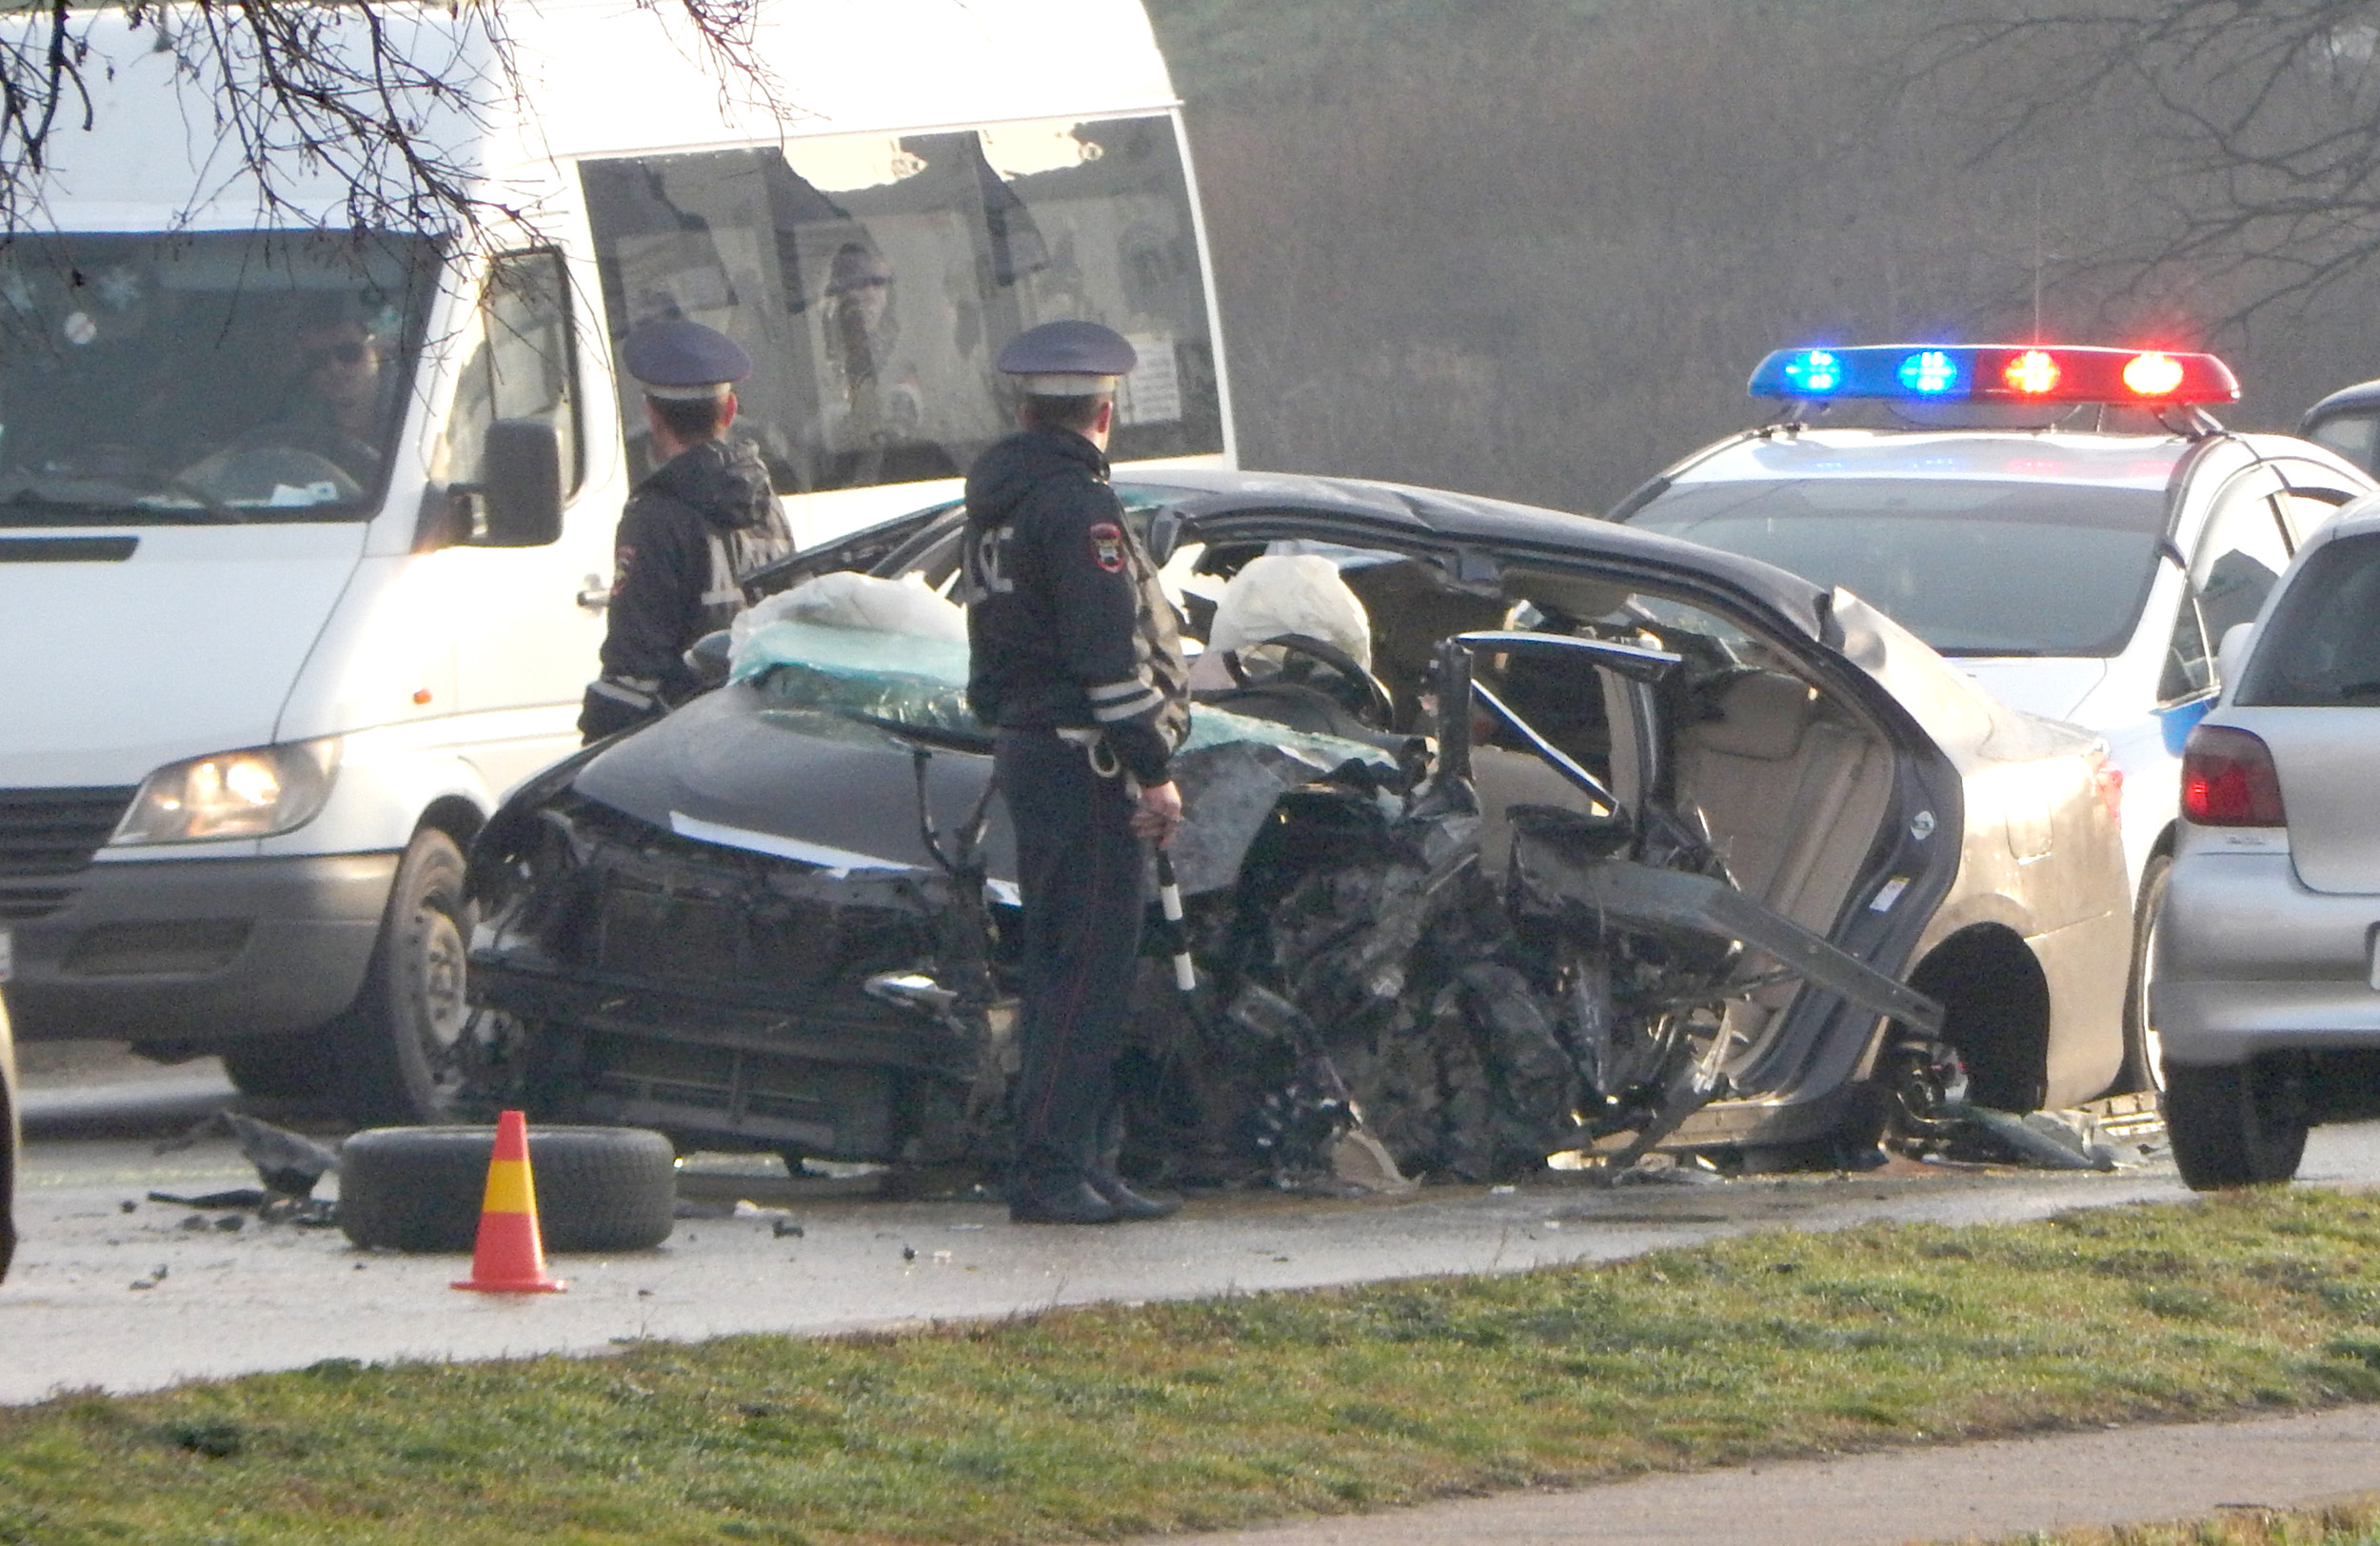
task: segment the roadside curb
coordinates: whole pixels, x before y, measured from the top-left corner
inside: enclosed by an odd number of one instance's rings
[[[2353,1406],[2311,1415],[2071,1433],[1683,1473],[1664,1474],[1560,1493],[1529,1492],[1221,1533],[1163,1537],[1164,1546],[1898,1546],[1902,1543],[2001,1540],[2028,1533],[2189,1519],[2237,1509],[2296,1508],[2380,1490],[2380,1406]]]

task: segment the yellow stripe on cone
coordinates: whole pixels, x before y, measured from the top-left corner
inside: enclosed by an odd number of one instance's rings
[[[501,1113],[485,1190],[471,1278],[452,1284],[454,1288],[484,1292],[517,1293],[561,1292],[566,1285],[545,1273],[524,1114],[518,1110]]]
[[[534,1187],[528,1161],[492,1159],[487,1177],[482,1211],[489,1213],[535,1214]]]

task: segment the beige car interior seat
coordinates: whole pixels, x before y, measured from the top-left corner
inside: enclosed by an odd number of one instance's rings
[[[1889,803],[1893,762],[1888,749],[1836,713],[1802,681],[1783,673],[1758,670],[1728,683],[1716,697],[1715,717],[1681,730],[1674,740],[1680,810],[1702,823],[1733,881],[1745,894],[1815,933],[1829,934]],[[1755,1042],[1775,1014],[1791,1001],[1796,987],[1783,981],[1730,1006],[1725,1026],[1738,1048]]]
[[[1816,933],[1828,932],[1872,842],[1889,797],[1891,757],[1863,731],[1844,722],[1804,683],[1784,673],[1758,670],[1728,683],[1717,698],[1715,717],[1683,729],[1675,737],[1679,805],[1701,819],[1735,884],[1749,896]]]

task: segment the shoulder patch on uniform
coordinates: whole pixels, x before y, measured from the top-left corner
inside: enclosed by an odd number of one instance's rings
[[[1124,565],[1123,533],[1118,525],[1112,522],[1097,522],[1088,526],[1088,535],[1094,559],[1100,568],[1110,573],[1121,572]]]

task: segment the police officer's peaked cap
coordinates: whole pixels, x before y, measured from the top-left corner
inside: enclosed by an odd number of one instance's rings
[[[1020,378],[1020,386],[1028,395],[1059,397],[1094,395],[1115,391],[1120,378],[1129,373],[1137,363],[1137,351],[1123,336],[1101,325],[1081,320],[1063,320],[1041,324],[1013,338],[1001,351],[995,364],[1000,371]]]
[[[714,397],[749,374],[753,364],[744,348],[717,330],[687,319],[643,323],[630,332],[623,348],[625,367],[651,397],[666,400],[698,400]]]

